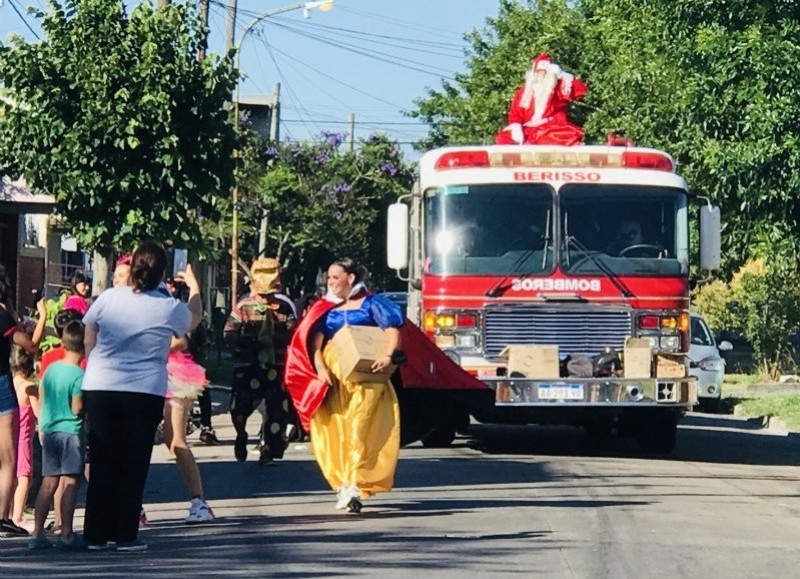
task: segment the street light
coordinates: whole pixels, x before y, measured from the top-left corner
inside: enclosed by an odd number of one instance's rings
[[[334,0],[317,0],[297,3],[268,11],[254,19],[244,30],[237,45],[234,60],[234,67],[237,73],[234,102],[234,126],[237,136],[239,132],[239,96],[240,84],[239,77],[241,49],[245,39],[257,24],[268,18],[281,13],[302,9],[305,18],[309,18],[311,9],[316,9],[325,12],[333,8]],[[239,190],[238,167],[234,167],[234,185],[232,197],[233,205],[233,212],[231,256],[232,263],[231,280],[231,296],[232,304],[235,305],[238,295],[239,243],[238,239],[239,227],[239,213],[238,209],[239,197]],[[238,149],[234,154],[234,158],[238,159]]]

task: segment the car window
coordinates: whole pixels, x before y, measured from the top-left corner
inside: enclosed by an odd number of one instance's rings
[[[701,318],[693,317],[691,319],[691,343],[697,345],[710,346],[714,346],[715,344],[713,337],[706,323]]]

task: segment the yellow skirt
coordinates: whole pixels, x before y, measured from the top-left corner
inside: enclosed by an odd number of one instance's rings
[[[323,350],[323,358],[333,380],[333,384],[320,408],[315,412],[310,421],[310,441],[313,454],[326,480],[334,490],[352,485],[358,488],[362,499],[379,492],[388,492],[393,487],[394,475],[399,455],[400,439],[400,420],[398,399],[390,382],[363,383],[341,381],[341,372],[332,347],[328,346]]]

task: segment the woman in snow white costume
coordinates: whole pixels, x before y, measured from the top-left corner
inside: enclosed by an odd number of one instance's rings
[[[342,380],[333,347],[328,346],[329,339],[346,324],[380,326],[388,334],[390,343],[383,358],[375,361],[372,371],[380,371],[391,363],[403,363],[398,367],[403,389],[423,388],[433,390],[482,391],[478,395],[487,395],[488,388],[453,362],[414,325],[403,318],[397,305],[381,296],[369,294],[358,276],[360,272],[351,258],[342,258],[328,268],[328,294],[313,304],[296,328],[287,355],[285,383],[304,428],[309,432],[313,454],[325,478],[337,495],[337,508],[353,513],[360,512],[363,500],[377,493],[391,491],[400,448],[400,408],[396,391],[390,382],[355,383]],[[404,433],[405,442],[412,441],[412,432]]]
[[[316,378],[329,387],[327,395],[311,417],[308,426],[313,454],[326,480],[337,493],[337,509],[345,508],[352,513],[360,512],[363,500],[377,493],[391,491],[400,448],[400,427],[399,404],[395,391],[389,381],[353,382],[343,379],[334,350],[328,343],[335,333],[345,325],[365,325],[381,327],[389,336],[389,345],[384,357],[375,361],[372,370],[379,372],[391,364],[392,354],[398,345],[399,327],[403,325],[403,317],[398,307],[388,299],[368,293],[360,278],[361,272],[351,258],[336,260],[327,270],[328,294],[319,302],[332,305],[314,324],[310,341],[311,348],[310,357],[316,370]]]

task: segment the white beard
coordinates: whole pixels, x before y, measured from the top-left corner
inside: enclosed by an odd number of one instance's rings
[[[558,81],[558,76],[549,72],[542,77],[537,78],[532,69],[526,73],[526,80],[523,93],[520,102],[521,108],[530,109],[531,100],[534,108],[532,120],[541,120],[553,94]]]

